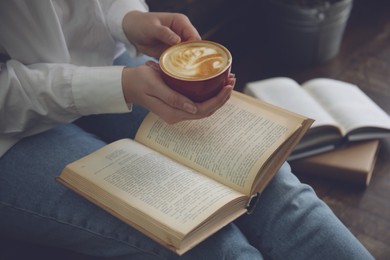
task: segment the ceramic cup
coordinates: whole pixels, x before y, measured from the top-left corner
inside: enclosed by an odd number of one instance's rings
[[[196,102],[202,102],[218,94],[227,83],[231,68],[232,60],[232,56],[228,49],[217,43],[200,39],[199,41],[189,41],[180,43],[172,46],[163,52],[159,60],[163,79],[167,85],[176,91],[186,96]]]

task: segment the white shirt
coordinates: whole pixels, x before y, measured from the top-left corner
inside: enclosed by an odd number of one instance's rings
[[[70,122],[83,115],[128,112],[129,109],[124,99],[121,83],[122,66],[111,66],[114,58],[124,52],[126,46],[130,53],[135,54],[136,50],[128,41],[122,29],[122,21],[125,14],[132,10],[147,11],[147,6],[143,0],[90,0],[86,1],[74,0],[1,0],[0,5],[0,55],[9,57],[0,62],[0,157],[21,138],[47,130],[58,124]]]

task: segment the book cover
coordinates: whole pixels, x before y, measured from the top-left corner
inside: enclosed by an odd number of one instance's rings
[[[315,175],[365,186],[369,185],[374,168],[380,144],[379,140],[371,140],[369,141],[363,141],[354,143],[350,143],[338,149],[313,156],[301,159],[291,161],[290,164],[294,173],[301,174]]]

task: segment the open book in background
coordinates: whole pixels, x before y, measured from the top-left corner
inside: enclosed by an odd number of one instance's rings
[[[110,144],[91,154],[65,167],[57,180],[125,222],[178,254],[182,254],[221,228],[249,210],[248,206],[256,195],[263,190],[314,121],[303,116],[266,103],[235,91],[229,101],[212,116],[199,120],[184,121],[173,125],[168,125],[151,112],[139,127],[135,140],[123,139]]]
[[[294,173],[298,174],[304,174],[310,176],[319,176],[330,179],[345,182],[364,187],[369,185],[373,172],[379,149],[380,144],[379,140],[370,140],[368,141],[360,141],[346,144],[346,145],[335,150],[334,150],[305,158],[289,161]]]
[[[249,83],[245,86],[244,93],[259,99],[309,117],[315,119],[315,121],[310,129],[288,159],[291,160],[302,158],[334,149],[348,142],[353,141],[369,140],[390,137],[390,116],[375,103],[362,91],[355,85],[345,82],[337,80],[325,78],[312,79],[300,85],[295,81],[289,78],[279,77]]]

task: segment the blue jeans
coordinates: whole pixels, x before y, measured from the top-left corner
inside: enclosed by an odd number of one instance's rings
[[[114,140],[125,137],[133,138],[138,127],[147,112],[144,108],[135,106],[133,113],[113,115],[101,115],[85,117],[72,124],[61,125],[48,131],[23,139],[7,152],[0,160],[0,230],[3,235],[42,244],[65,248],[86,254],[115,259],[180,259],[176,255],[63,186],[55,180],[65,165],[86,155]],[[291,172],[289,165],[285,163],[262,194],[255,210],[251,215],[245,215],[227,226],[182,256],[181,259],[332,259],[374,259],[369,253],[316,195],[310,187],[301,183]],[[122,62],[129,64],[127,58],[121,58]]]

